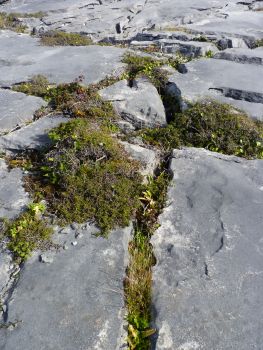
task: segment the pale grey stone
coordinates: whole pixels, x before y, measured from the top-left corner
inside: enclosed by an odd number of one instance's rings
[[[121,63],[121,59],[126,49],[103,46],[65,47],[49,47],[41,46],[38,39],[25,34],[19,34],[7,31],[0,31],[0,86],[7,86],[28,80],[34,76],[40,74],[46,76],[50,82],[57,83],[67,83],[73,81],[80,76],[84,76],[83,83],[88,84],[98,82],[109,75],[118,75],[122,72],[125,65]]]
[[[185,65],[187,73],[183,74],[176,72],[169,78],[168,88],[168,92],[177,96],[181,101],[181,106],[184,107],[187,101],[192,102],[209,97],[218,100],[222,102],[231,104],[237,108],[241,108],[252,117],[263,121],[263,92],[262,88],[263,66],[248,64],[246,65],[220,59],[199,59],[201,60],[191,61]]]
[[[48,132],[53,128],[60,125],[62,123],[68,122],[69,118],[66,118],[60,115],[61,116],[45,117],[41,118],[34,122],[26,126],[7,135],[0,137],[0,150],[11,152],[16,151],[22,151],[28,149],[38,149],[50,145],[51,141],[48,136]]]
[[[11,219],[18,215],[27,205],[29,202],[29,197],[25,190],[23,186],[23,174],[21,169],[16,168],[9,170],[7,164],[4,160],[0,158],[0,218],[7,218]]]
[[[263,48],[261,47],[260,47],[256,49],[228,49],[219,52],[214,55],[214,58],[238,62],[239,63],[248,64],[263,65]]]
[[[170,168],[173,174],[173,179],[168,192],[168,205],[159,218],[160,227],[151,240],[157,262],[153,269],[153,305],[158,335],[156,350],[195,349],[209,350],[214,349],[261,349],[263,338],[261,330],[263,326],[263,306],[261,302],[263,290],[263,240],[262,236],[263,202],[263,160],[250,161],[230,156],[225,156],[200,149],[174,150]]]
[[[0,135],[9,131],[28,122],[32,121],[35,111],[41,107],[46,105],[46,102],[42,99],[38,97],[30,96],[24,95],[26,94],[18,93],[13,91],[0,89]]]
[[[133,81],[131,88],[127,80],[122,80],[104,89],[99,92],[102,98],[112,102],[118,114],[120,114],[122,118],[131,123],[137,128],[162,126],[166,125],[166,119],[164,107],[161,99],[156,88],[146,79],[140,78]]]
[[[142,167],[142,168],[141,172],[143,176],[152,175],[153,175],[158,165],[160,160],[160,156],[157,152],[135,144],[133,144],[126,142],[121,142],[121,143],[124,147],[127,153],[129,153],[133,159],[137,160],[141,163]]]
[[[127,251],[130,238],[131,228],[117,230],[111,233],[108,238],[96,237],[92,234],[97,231],[93,226],[89,226],[78,245],[56,254],[52,264],[41,264],[36,260],[29,260],[25,265],[12,297],[8,304],[8,315],[7,322],[21,321],[12,332],[0,328],[0,350],[18,350],[25,349],[29,350],[44,349],[69,350],[76,349],[120,349],[122,344],[120,338],[123,330],[124,318],[124,307],[123,280],[127,263]]]

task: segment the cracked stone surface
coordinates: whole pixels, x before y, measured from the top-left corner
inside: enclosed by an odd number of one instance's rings
[[[108,239],[94,236],[97,231],[93,226],[85,225],[78,230],[70,228],[59,233],[58,242],[69,242],[68,249],[56,253],[49,258],[49,262],[39,262],[37,254],[28,261],[21,272],[14,292],[7,304],[6,320],[17,325],[13,330],[0,328],[0,350],[19,350],[23,349],[34,350],[54,349],[58,350],[87,349],[120,349],[122,344],[121,336],[123,331],[124,314],[123,280],[127,263],[127,254],[128,242],[130,238],[131,228],[113,231]],[[73,245],[71,241],[78,242]]]
[[[263,66],[256,64],[247,64],[237,63],[232,60],[227,60],[227,56],[223,54],[223,59],[203,59],[195,60],[185,64],[185,74],[176,72],[169,78],[168,91],[172,94],[174,94],[180,98],[182,107],[189,101],[192,102],[208,97],[219,100],[221,102],[228,103],[247,112],[252,117],[263,121],[263,86],[261,76],[263,79]],[[256,57],[251,55],[250,57]]]
[[[41,107],[46,105],[46,102],[42,98],[32,96],[28,96],[24,94],[11,91],[7,90],[0,89],[0,135],[26,123],[27,122],[32,121],[34,113],[37,110]]]
[[[191,149],[174,150],[170,168],[173,173],[173,178],[168,194],[168,205],[159,219],[161,226],[151,240],[157,261],[153,271],[153,304],[159,336],[155,350],[194,349],[238,349],[242,350],[253,349],[261,349],[263,338],[261,330],[263,326],[263,307],[261,302],[263,290],[263,242],[262,233],[263,211],[263,160],[250,161],[228,156],[224,156],[201,149]]]
[[[156,88],[148,81],[142,78],[134,80],[132,88],[131,88],[126,80],[122,80],[104,89],[99,92],[102,98],[112,102],[118,114],[125,120],[133,124],[136,128],[164,126],[167,124],[164,106]]]
[[[98,82],[110,75],[118,75],[122,72],[124,65],[121,60],[125,50],[120,48],[101,46],[71,47],[49,47],[41,46],[38,39],[25,34],[19,34],[7,31],[0,31],[0,86],[8,86],[29,80],[33,76],[39,74],[46,76],[50,82],[57,83],[64,83],[73,81],[81,75],[84,76],[83,83],[89,84]]]

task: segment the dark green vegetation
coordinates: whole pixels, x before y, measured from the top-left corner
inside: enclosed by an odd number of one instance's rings
[[[106,78],[98,84],[92,85],[85,87],[81,85],[83,77],[80,77],[71,83],[65,84],[61,84],[57,86],[50,84],[48,80],[43,76],[39,75],[34,77],[28,82],[13,86],[13,90],[27,94],[41,97],[49,103],[49,110],[52,110],[57,113],[61,113],[72,118],[86,118],[100,120],[110,126],[115,126],[110,124],[118,118],[114,111],[111,103],[104,101],[97,92],[98,90],[115,82],[115,78]],[[44,114],[45,110],[40,112]]]
[[[49,135],[54,145],[45,152],[39,155],[39,160],[33,166],[37,172],[31,183],[34,189],[36,201],[44,197],[48,202],[48,211],[57,215],[60,224],[64,225],[74,222],[82,223],[89,220],[94,221],[100,229],[102,234],[107,234],[111,229],[128,225],[130,220],[139,204],[139,195],[141,191],[142,178],[139,173],[140,163],[130,160],[123,148],[116,139],[112,137],[107,128],[100,126],[96,123],[92,123],[86,119],[77,118],[52,130]]]
[[[137,211],[136,220],[134,227],[134,237],[129,247],[130,259],[129,265],[127,271],[127,275],[124,286],[125,286],[126,303],[128,311],[128,320],[129,324],[128,331],[128,339],[129,349],[146,350],[150,349],[150,336],[156,332],[150,327],[151,317],[151,292],[152,274],[151,269],[155,262],[150,239],[154,232],[158,227],[158,217],[165,205],[167,188],[169,183],[169,176],[167,172],[163,171],[153,178],[148,178],[148,183],[145,187],[140,198],[141,206]]]
[[[45,205],[41,203],[33,203],[28,206],[27,210],[16,219],[11,222],[6,221],[4,224],[3,235],[9,238],[8,248],[13,252],[15,258],[18,262],[22,262],[28,258],[33,250],[37,248],[43,249],[49,247],[49,239],[53,231],[51,227],[48,224],[47,220],[42,217],[45,211]]]
[[[27,29],[27,25],[22,24],[21,19],[24,18],[39,18],[43,17],[46,13],[40,12],[30,14],[14,13],[7,14],[7,13],[0,12],[0,29],[6,29],[22,33]]]
[[[150,144],[158,146],[165,150],[168,150],[182,146],[202,147],[216,152],[248,158],[263,158],[263,123],[258,121],[252,120],[243,113],[235,110],[231,106],[212,101],[204,101],[195,104],[183,113],[179,113],[175,114],[173,120],[167,127],[149,130],[145,130],[141,132],[144,140]]]
[[[177,55],[172,58],[156,59],[152,57],[148,56],[139,56],[131,54],[124,55],[123,62],[128,65],[127,70],[126,78],[130,81],[134,79],[139,76],[145,76],[150,79],[151,82],[160,90],[165,84],[167,80],[167,74],[163,68],[165,66],[169,66],[178,69],[180,65],[189,61],[189,59],[181,55]]]
[[[90,45],[92,44],[92,40],[88,37],[77,33],[68,33],[61,31],[53,30],[55,31],[48,31],[41,35],[41,44],[47,46],[85,46]]]

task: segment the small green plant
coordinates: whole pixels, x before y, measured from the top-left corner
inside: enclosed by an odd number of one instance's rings
[[[60,223],[64,225],[75,222],[95,221],[102,234],[107,234],[111,229],[128,225],[130,220],[139,204],[139,195],[141,187],[142,178],[139,172],[140,166],[138,162],[130,160],[123,148],[111,135],[106,127],[99,126],[97,122],[93,124],[86,119],[77,118],[52,130],[49,135],[53,143],[52,148],[42,155],[38,167],[38,176],[32,183],[36,192],[40,194],[40,198],[46,198],[49,210],[57,215]]]
[[[81,34],[75,33],[68,33],[61,31],[57,31],[53,30],[55,31],[48,31],[41,35],[41,44],[47,46],[87,46],[93,44],[92,40],[88,37]]]
[[[14,257],[17,261],[22,262],[26,260],[30,255],[33,249],[38,248],[45,248],[50,237],[53,231],[51,227],[48,224],[46,220],[42,217],[46,209],[44,203],[31,203],[25,212],[21,214],[18,218],[13,221],[5,222],[3,231],[4,235],[9,238],[8,248],[14,253]]]
[[[263,45],[263,39],[258,39],[255,44],[257,48],[258,47],[262,47]]]
[[[150,130],[145,130],[140,133],[146,142],[160,147],[165,150],[182,146],[202,147],[217,152],[248,158],[263,158],[263,123],[251,119],[245,114],[236,110],[231,106],[213,101],[205,101],[196,103],[190,108],[183,113],[179,113],[175,114],[173,120],[167,127]]]
[[[27,30],[27,26],[22,23],[22,19],[25,18],[41,18],[46,15],[45,14],[44,12],[28,13],[9,13],[9,14],[2,12],[0,12],[0,29],[6,29],[11,30],[17,32],[23,33]]]
[[[52,86],[46,77],[42,75],[36,75],[35,77],[34,75],[30,81],[15,85],[11,88],[15,91],[24,93],[30,95],[32,95],[44,98],[45,100],[49,100],[50,99],[49,95],[49,91]]]
[[[207,52],[206,50],[205,57],[209,58],[213,58],[214,54],[215,53],[211,50],[208,50]]]

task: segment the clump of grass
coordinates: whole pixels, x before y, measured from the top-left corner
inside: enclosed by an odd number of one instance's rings
[[[118,118],[117,114],[115,112],[111,103],[103,100],[97,92],[100,88],[108,86],[118,79],[107,78],[98,84],[90,85],[88,88],[81,85],[83,77],[81,76],[71,83],[60,84],[57,86],[50,84],[46,77],[40,75],[36,75],[29,82],[13,86],[13,90],[27,94],[41,97],[49,103],[49,109],[73,118],[84,118],[102,120],[106,123],[110,123]]]
[[[13,252],[15,258],[18,262],[22,262],[26,260],[30,255],[32,251],[36,248],[42,249],[47,247],[49,239],[53,231],[51,227],[48,224],[47,220],[43,219],[42,215],[43,215],[46,209],[44,203],[33,203],[28,206],[27,210],[23,213],[16,219],[10,222],[5,222],[3,232],[4,236],[9,237],[8,249]]]
[[[130,260],[124,285],[125,289],[126,302],[128,313],[128,344],[130,350],[138,349],[143,350],[148,350],[150,346],[150,341],[149,337],[157,331],[151,328],[151,296],[152,270],[155,260],[150,242],[150,238],[158,227],[158,217],[165,205],[167,189],[169,182],[169,175],[164,171],[154,178],[149,177],[148,182],[144,189],[140,198],[141,206],[137,211],[134,237],[129,247]]]
[[[48,31],[41,35],[41,44],[47,46],[87,46],[93,44],[92,40],[88,37],[81,34],[75,33],[68,33],[61,31],[53,30],[55,31]]]
[[[143,131],[142,135],[145,141],[151,144],[156,145],[166,150],[183,146],[202,147],[216,152],[248,158],[263,158],[263,123],[251,119],[245,114],[236,110],[231,106],[213,101],[205,101],[196,103],[190,108],[183,113],[175,114],[173,120],[167,127]]]
[[[255,44],[257,48],[258,47],[262,47],[263,45],[263,39],[258,39]]]
[[[179,54],[172,58],[156,59],[152,57],[146,56],[140,56],[132,54],[126,54],[122,61],[128,65],[127,70],[126,77],[131,83],[136,77],[141,76],[146,76],[159,90],[163,88],[167,81],[167,73],[161,68],[166,65],[173,67],[178,70],[179,65],[189,61],[189,59]]]
[[[86,119],[77,118],[52,130],[49,135],[53,143],[52,148],[40,157],[40,163],[38,167],[38,177],[31,182],[35,191],[40,198],[44,197],[48,202],[48,207],[50,211],[58,216],[60,224],[65,225],[74,222],[94,221],[100,229],[102,234],[106,235],[111,229],[128,225],[130,220],[139,204],[138,198],[141,187],[142,178],[139,172],[140,164],[130,159],[122,146],[112,137],[107,129],[91,123]]]
[[[11,30],[17,32],[24,33],[27,28],[27,26],[23,25],[17,14],[11,14],[3,13],[4,12],[0,13],[0,29],[6,29]]]
[[[41,97],[47,100],[49,99],[49,89],[50,89],[52,85],[51,85],[46,77],[42,75],[36,75],[35,77],[34,75],[30,81],[15,85],[11,88],[15,91],[24,93],[30,95]]]

